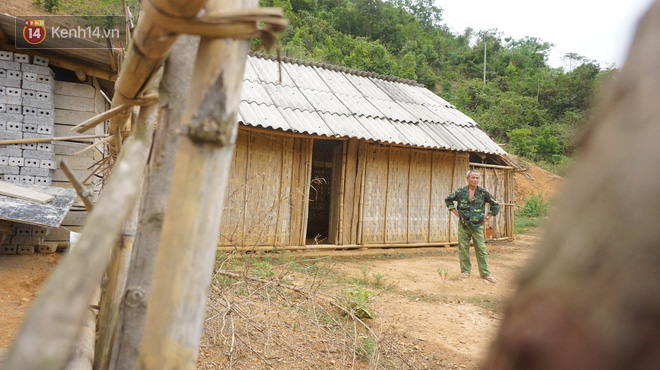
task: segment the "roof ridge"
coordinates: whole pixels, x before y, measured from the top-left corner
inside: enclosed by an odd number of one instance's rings
[[[397,82],[413,86],[427,88],[423,85],[418,83],[417,81],[406,79],[391,75],[385,75],[373,72],[362,71],[346,67],[323,63],[308,61],[300,59],[288,57],[283,57],[279,60],[286,63],[295,64],[306,66],[312,66],[338,72],[345,73],[361,77],[373,78],[391,82]],[[262,59],[278,61],[278,56],[259,52],[249,51],[247,55]]]

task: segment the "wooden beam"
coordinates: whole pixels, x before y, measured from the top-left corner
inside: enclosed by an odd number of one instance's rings
[[[0,181],[0,195],[26,200],[43,204],[47,203],[53,200],[54,196],[46,194],[27,188],[4,181]]]
[[[471,162],[470,161],[469,166],[478,167],[488,168],[501,169],[508,169],[512,170],[515,168],[511,166],[494,165],[490,164],[483,164]]]

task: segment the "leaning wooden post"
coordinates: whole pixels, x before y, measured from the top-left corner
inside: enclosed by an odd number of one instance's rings
[[[111,369],[136,369],[139,348],[142,337],[147,301],[151,287],[154,267],[173,169],[176,151],[176,141],[181,124],[181,120],[199,39],[194,36],[182,36],[173,46],[178,52],[170,55],[165,65],[159,93],[161,106],[159,121],[142,192],[137,234],[136,234],[126,284],[126,288],[121,303],[110,363]]]
[[[183,122],[190,122],[186,134],[180,138],[168,202],[148,305],[143,337],[140,350],[138,367],[144,369],[182,368],[193,369],[196,364],[208,291],[214,265],[226,187],[237,131],[236,118],[245,63],[249,44],[248,40],[201,39],[199,50],[190,90],[192,95],[200,95],[202,99],[190,97],[187,112],[195,112],[201,101],[201,108],[189,121],[186,117]],[[236,0],[227,0],[222,9],[237,9],[240,2]],[[207,6],[210,12],[221,7],[210,1]],[[251,0],[243,7],[255,7],[258,2]]]

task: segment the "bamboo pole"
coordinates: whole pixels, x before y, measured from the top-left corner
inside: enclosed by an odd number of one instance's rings
[[[433,206],[433,167],[435,152],[430,152],[431,159],[430,162],[430,168],[429,175],[430,179],[429,194],[429,206],[428,223],[428,227],[427,242],[431,242],[431,231],[432,227],[431,223]]]
[[[153,278],[152,290],[149,296],[142,342],[139,349],[138,369],[195,368],[202,328],[208,290],[213,270],[228,177],[236,139],[237,127],[236,119],[249,40],[217,40],[201,39],[183,121],[187,126],[187,134],[180,137],[169,196]],[[216,2],[208,1],[207,11],[257,6],[257,2],[252,0],[241,4],[237,1]]]
[[[68,360],[64,370],[91,370],[93,366],[94,354],[94,345],[96,337],[96,318],[97,316],[95,310],[97,307],[89,306],[85,314],[84,323],[81,329],[72,351],[71,356]],[[94,306],[99,302],[101,292],[100,283],[96,288],[94,295],[90,302]]]
[[[82,200],[85,207],[88,212],[91,212],[93,208],[93,204],[89,196],[91,194],[89,190],[76,178],[71,170],[65,160],[60,161],[60,167],[73,186],[81,200]]]
[[[179,35],[167,30],[164,25],[156,22],[146,15],[143,7],[139,23],[133,34],[133,38],[122,66],[122,72],[116,82],[114,92],[111,109],[127,103],[127,99],[133,99],[143,92],[151,89],[151,79],[169,53],[171,47]],[[182,18],[192,18],[202,9],[207,0],[191,0],[187,1],[167,0],[150,0],[153,7],[157,9],[162,13]],[[130,108],[122,113],[111,117],[109,124],[109,132],[113,134],[130,129],[128,122],[131,112]],[[109,147],[112,157],[118,153],[122,138],[118,136],[118,143],[110,142]]]
[[[456,168],[456,163],[458,159],[458,152],[454,152],[454,157],[452,165],[451,179],[450,186],[451,191],[455,191],[454,184],[454,180]],[[448,239],[451,240],[451,224],[452,216],[451,211],[448,218]]]
[[[338,225],[337,236],[336,240],[343,245],[343,235],[344,229],[343,225],[344,219],[344,203],[345,189],[347,162],[348,142],[342,142],[342,157],[340,183],[339,206]]]
[[[366,167],[368,152],[370,146],[365,140],[363,151],[363,162],[361,165],[362,169],[361,178],[361,186],[359,194],[359,218],[357,234],[357,243],[362,245],[363,241],[364,214],[364,196],[366,185],[365,186],[366,179],[366,175],[367,165]]]
[[[388,145],[388,151],[387,168],[385,180],[386,184],[385,185],[385,191],[384,193],[385,197],[383,227],[384,227],[383,234],[383,243],[387,244],[387,217],[388,205],[389,193],[388,195],[389,189],[389,176],[391,163],[391,159],[392,147]]]
[[[142,125],[138,125],[130,139],[123,147],[116,164],[93,210],[89,216],[76,246],[52,273],[27,315],[19,332],[3,365],[6,369],[57,369],[63,366],[84,320],[86,310],[96,287],[110,259],[112,248],[128,214],[139,193],[138,185],[149,151],[151,136],[148,129]],[[156,111],[150,107],[149,111]]]
[[[174,164],[174,157],[183,108],[192,71],[193,61],[199,41],[199,37],[182,36],[173,47],[180,52],[171,54],[165,66],[159,92],[161,109],[153,147],[142,192],[137,231],[126,281],[126,289],[121,303],[110,364],[111,369],[134,369],[137,365],[138,353],[143,331],[147,302],[151,286],[154,267]]]
[[[106,135],[81,135],[77,136],[63,137],[39,138],[15,139],[5,140],[0,140],[0,145],[22,144],[33,143],[39,143],[59,141],[72,141],[89,139],[102,138],[106,138]]]
[[[308,225],[309,215],[309,204],[310,184],[312,167],[313,153],[313,143],[315,139],[307,139],[307,146],[305,156],[305,185],[303,197],[303,218],[301,230],[301,240],[306,244],[306,237]]]
[[[133,207],[130,215],[121,237],[117,242],[113,249],[112,256],[107,271],[107,286],[101,300],[98,320],[99,334],[96,342],[94,354],[94,369],[107,369],[109,365],[110,354],[112,350],[113,337],[114,337],[120,302],[123,294],[126,281],[126,274],[130,261],[130,257],[133,246],[133,238],[136,230],[137,222],[137,207]]]

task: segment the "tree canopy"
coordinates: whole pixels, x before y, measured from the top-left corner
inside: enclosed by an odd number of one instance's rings
[[[261,5],[282,7],[291,24],[281,38],[282,52],[285,56],[338,65],[415,80],[441,96],[472,117],[499,143],[506,143],[505,150],[535,160],[558,164],[573,152],[573,135],[588,116],[591,99],[603,79],[615,76],[614,68],[602,68],[597,61],[590,60],[576,53],[567,53],[564,58],[569,69],[548,66],[548,57],[553,45],[534,37],[515,39],[505,35],[497,29],[476,31],[468,27],[462,34],[454,34],[443,22],[442,9],[435,6],[431,0],[393,0],[386,2],[379,0],[261,0]],[[483,84],[484,43],[487,55],[486,84]],[[260,46],[257,40],[252,47]]]

